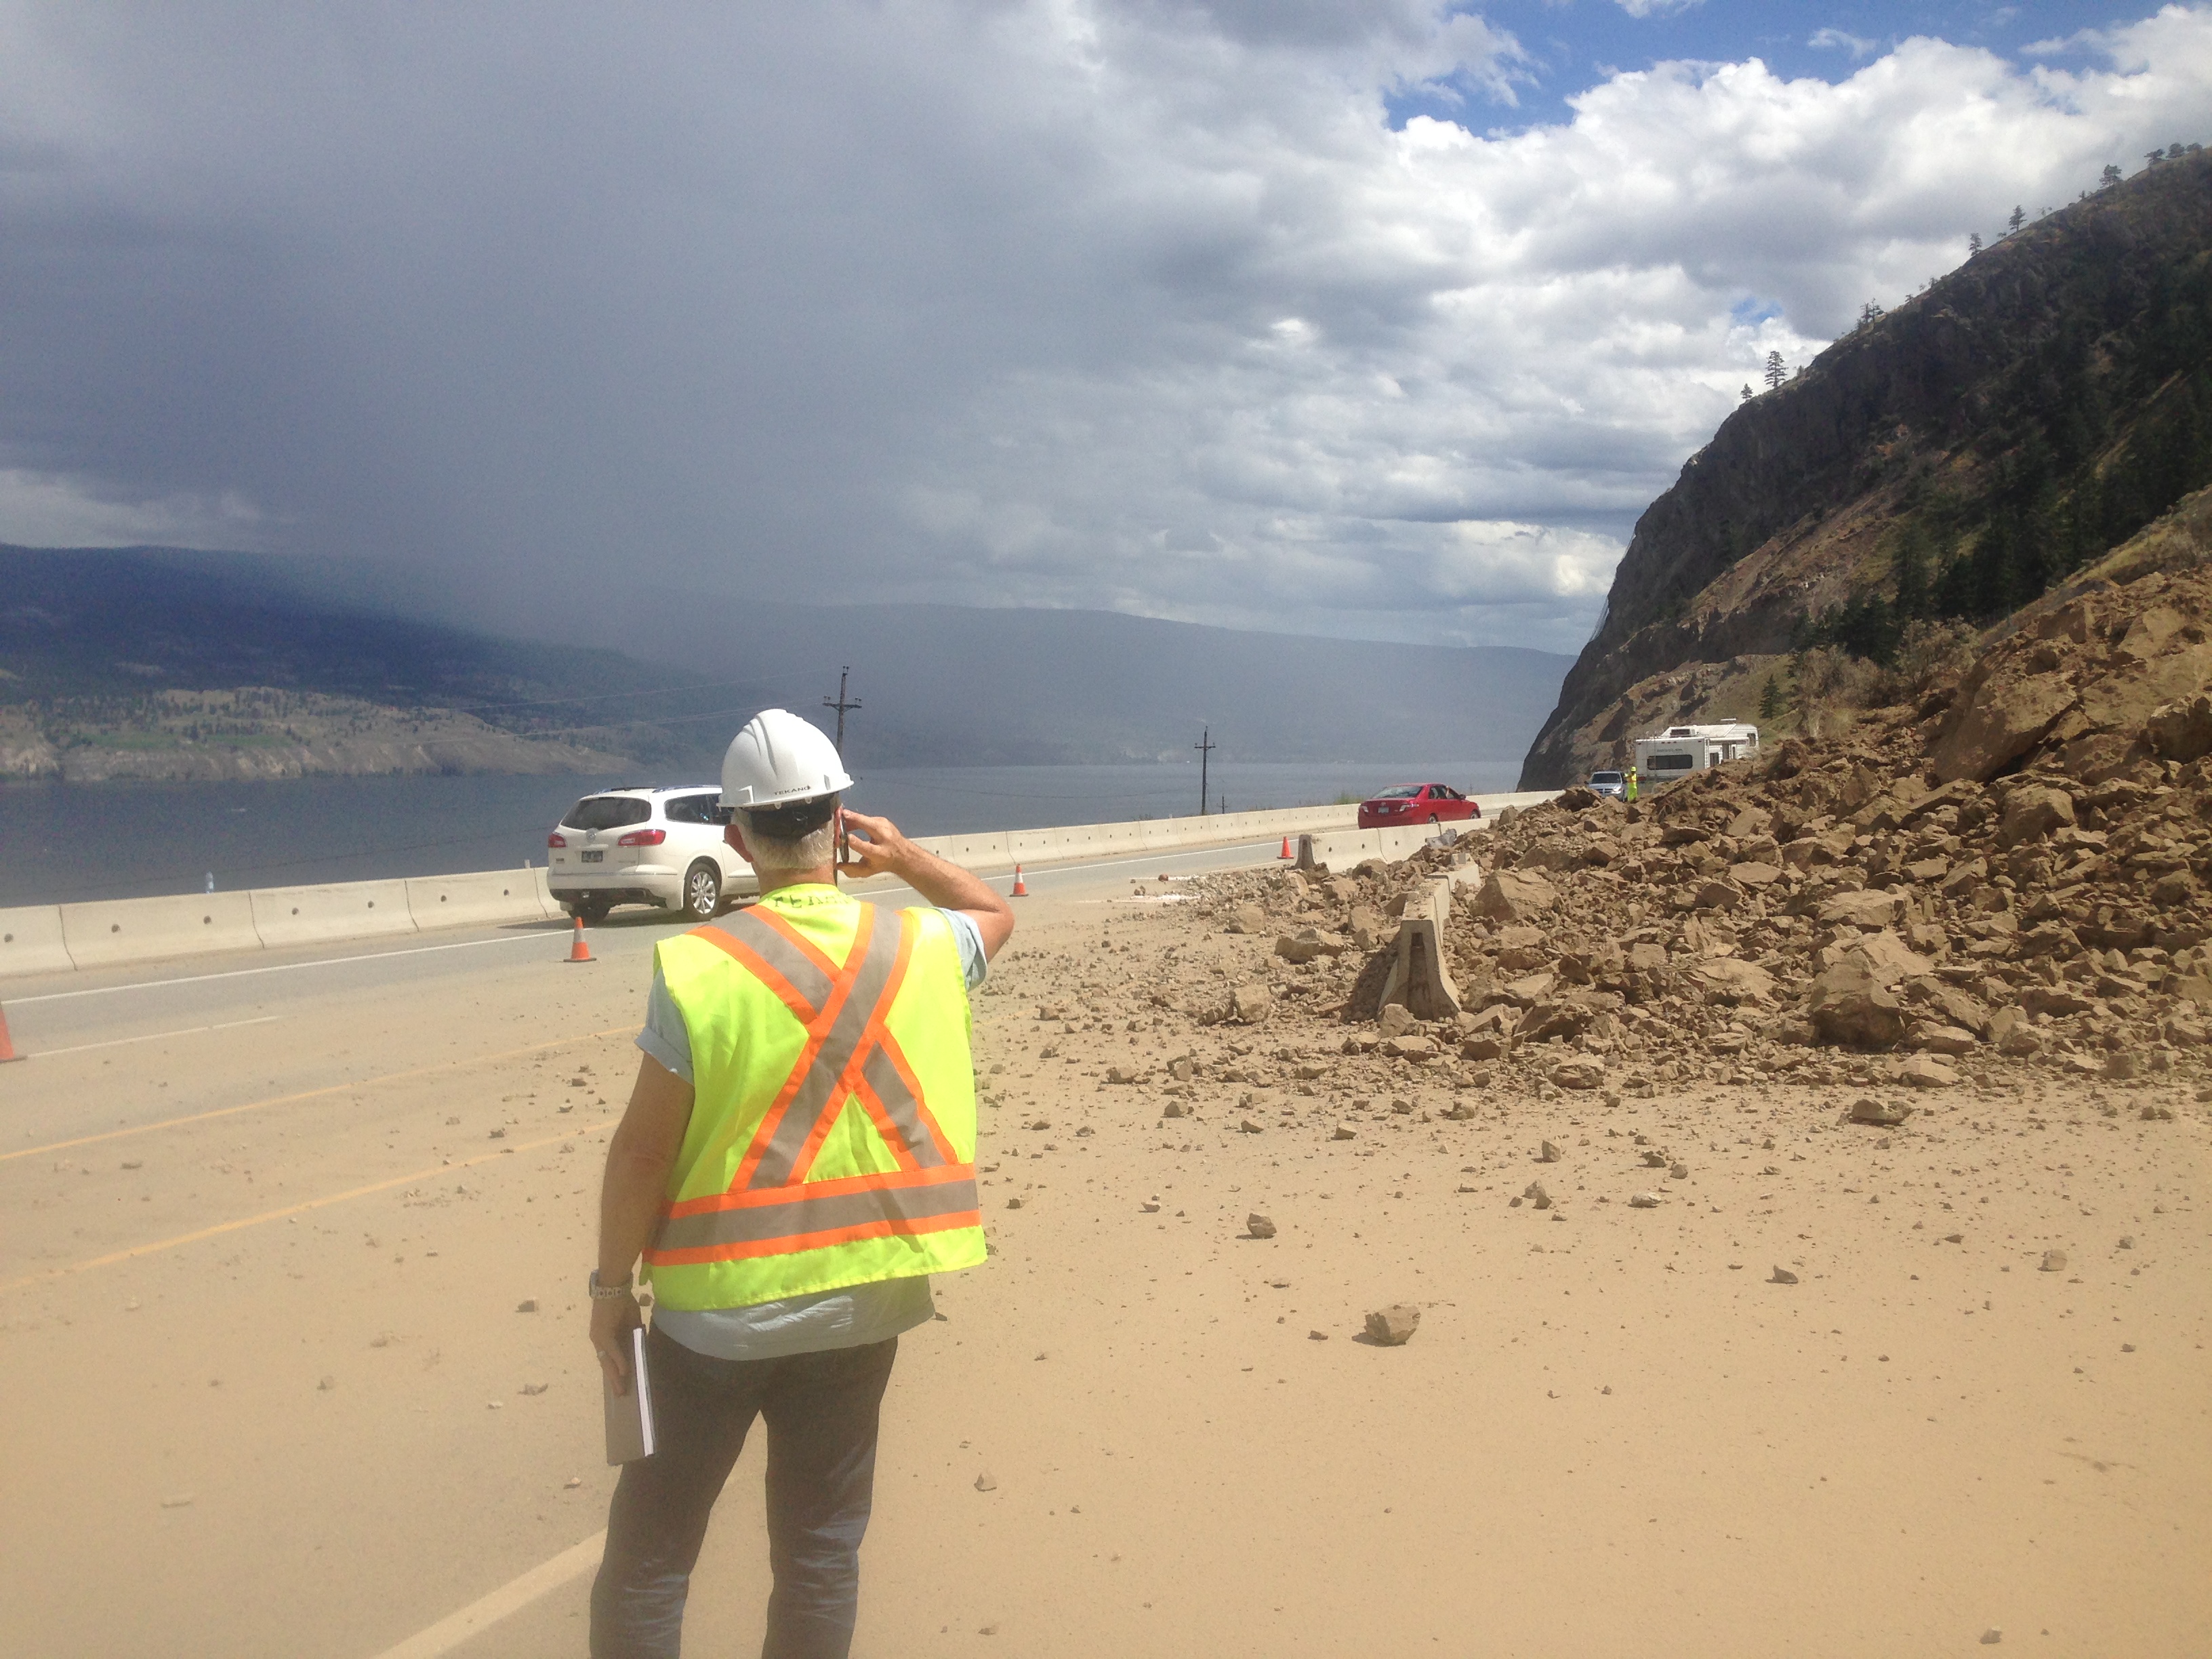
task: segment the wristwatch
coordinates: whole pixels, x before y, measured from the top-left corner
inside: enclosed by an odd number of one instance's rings
[[[592,1299],[611,1299],[633,1294],[633,1287],[627,1276],[622,1283],[615,1285],[603,1284],[598,1270],[595,1267],[591,1270],[588,1279],[589,1294]]]

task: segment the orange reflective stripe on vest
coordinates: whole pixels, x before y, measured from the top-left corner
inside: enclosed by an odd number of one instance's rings
[[[973,1165],[958,1162],[885,1023],[906,973],[915,939],[915,922],[902,914],[896,927],[878,926],[880,911],[865,905],[845,965],[840,968],[771,910],[750,908],[691,934],[722,950],[787,1007],[806,1029],[805,1047],[760,1121],[726,1192],[672,1203],[648,1257],[654,1265],[675,1266],[787,1253],[892,1234],[915,1234],[980,1224]],[[809,1181],[817,1152],[850,1099],[859,1102],[898,1167],[897,1170]]]

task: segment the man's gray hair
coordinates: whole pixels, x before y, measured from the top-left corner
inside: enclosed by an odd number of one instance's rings
[[[794,839],[769,835],[755,829],[755,815],[744,809],[737,809],[735,814],[756,870],[770,870],[781,872],[805,872],[832,861],[836,852],[836,830],[834,819]]]

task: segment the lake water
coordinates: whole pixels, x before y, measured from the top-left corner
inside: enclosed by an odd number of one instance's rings
[[[251,783],[0,783],[0,907],[203,891],[210,874],[218,890],[428,875],[544,863],[545,836],[578,796],[637,778],[493,777],[317,778]],[[854,808],[892,818],[907,834],[927,835],[1188,816],[1198,811],[1198,768],[1152,765],[873,769],[848,795]],[[1322,804],[1404,781],[1438,780],[1474,793],[1511,790],[1518,776],[1517,762],[1427,761],[1361,763],[1218,763],[1211,769],[1212,808],[1237,811]]]

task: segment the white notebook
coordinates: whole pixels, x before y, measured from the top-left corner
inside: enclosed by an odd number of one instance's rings
[[[612,1467],[653,1455],[657,1446],[646,1358],[646,1331],[641,1325],[630,1332],[632,1369],[631,1387],[628,1395],[619,1395],[603,1376],[606,1462]]]

